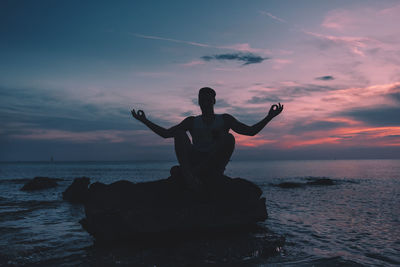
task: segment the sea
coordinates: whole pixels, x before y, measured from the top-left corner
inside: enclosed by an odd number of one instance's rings
[[[112,183],[119,180],[127,180],[137,183],[167,178],[171,167],[177,163],[172,161],[108,162],[0,162],[0,266],[400,266],[400,159],[389,160],[342,160],[232,161],[228,164],[225,174],[231,177],[245,178],[260,186],[266,199],[268,219],[260,224],[271,236],[280,237],[284,242],[273,255],[264,255],[255,251],[246,251],[248,243],[233,238],[216,248],[211,240],[178,245],[156,244],[142,248],[126,246],[110,247],[97,246],[92,237],[78,223],[85,216],[83,206],[62,201],[62,193],[76,177],[90,177],[92,182]],[[56,188],[32,192],[26,192],[19,190],[28,180],[40,176],[63,179]],[[282,188],[276,185],[285,182],[305,183],[317,178],[330,178],[335,185]],[[189,250],[188,247],[198,247],[198,251]],[[196,257],[200,252],[206,257]],[[263,242],[269,242],[267,237]]]

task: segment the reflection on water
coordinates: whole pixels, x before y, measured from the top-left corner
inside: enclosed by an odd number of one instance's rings
[[[351,160],[345,161],[296,161],[232,162],[228,165],[227,174],[233,177],[243,177],[253,181],[261,186],[267,199],[269,217],[264,224],[267,231],[259,235],[235,236],[220,238],[212,238],[149,248],[134,248],[127,246],[108,248],[94,246],[92,238],[83,230],[78,222],[84,215],[83,207],[63,202],[61,194],[76,176],[89,176],[94,181],[109,183],[121,178],[136,182],[168,177],[172,162],[156,163],[152,162],[132,163],[127,162],[55,163],[0,163],[0,251],[0,264],[30,265],[36,263],[42,265],[96,265],[100,263],[119,264],[152,264],[172,266],[194,263],[205,263],[218,265],[238,263],[249,266],[277,263],[294,266],[303,265],[381,265],[400,264],[400,160]],[[25,181],[19,179],[45,176],[65,178],[57,188],[31,193],[18,191]],[[328,177],[334,180],[335,186],[310,186],[286,189],[270,185],[285,182],[306,182],[309,177]],[[275,257],[267,257],[265,253],[270,249],[278,251]],[[286,241],[282,249],[280,246],[281,235]]]

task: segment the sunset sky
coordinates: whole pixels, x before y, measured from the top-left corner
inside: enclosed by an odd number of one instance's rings
[[[236,148],[233,159],[287,159],[400,158],[400,1],[368,0],[344,1],[107,1],[0,1],[0,161],[27,160],[48,160],[52,156],[57,160],[131,160],[150,159],[155,160],[174,159],[173,140],[160,138],[131,116],[130,109],[143,109],[149,119],[165,127],[173,126],[189,115],[198,115],[197,95],[199,88],[206,86],[214,88],[217,93],[216,113],[229,113],[247,125],[255,124],[266,115],[271,105],[281,101],[285,106],[285,110],[255,137],[236,136]]]

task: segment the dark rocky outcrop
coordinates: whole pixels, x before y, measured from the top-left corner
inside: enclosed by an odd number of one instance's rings
[[[335,185],[335,183],[332,179],[326,178],[308,178],[309,181],[305,182],[284,182],[277,184],[273,184],[271,185],[283,188],[298,188],[308,186],[320,186]]]
[[[41,190],[51,188],[58,186],[57,181],[62,181],[63,179],[54,178],[42,177],[35,177],[27,182],[20,190],[23,191],[30,191]]]
[[[199,191],[188,190],[184,184],[181,177],[176,173],[167,179],[136,184],[123,180],[107,185],[100,183],[94,183],[89,188],[87,200],[84,205],[86,217],[81,221],[82,226],[99,241],[112,241],[131,240],[140,241],[167,238],[178,239],[195,233],[199,234],[204,233],[242,230],[255,225],[257,222],[264,221],[267,217],[265,198],[261,198],[262,191],[259,187],[248,181],[240,178],[233,179],[226,176],[216,178],[203,179],[203,188]]]
[[[65,200],[74,203],[84,203],[86,200],[88,196],[88,187],[90,183],[90,178],[86,177],[82,177],[78,178],[75,178],[72,184],[62,193],[64,201]]]

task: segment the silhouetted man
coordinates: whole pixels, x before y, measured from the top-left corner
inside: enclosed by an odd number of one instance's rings
[[[229,133],[230,129],[239,134],[250,136],[254,136],[264,128],[268,122],[281,113],[283,109],[283,105],[279,104],[272,105],[267,116],[259,122],[251,126],[246,125],[238,121],[232,116],[228,114],[215,114],[214,109],[216,92],[211,88],[206,87],[199,89],[198,100],[202,113],[200,116],[191,116],[186,118],[180,123],[168,129],[166,129],[152,122],[146,118],[145,113],[140,109],[137,113],[133,108],[131,112],[134,117],[143,123],[155,133],[164,138],[174,138],[176,156],[186,183],[191,186],[195,186],[201,183],[198,177],[222,175],[229,160],[233,152],[235,144],[235,140],[233,135]],[[191,142],[186,132],[189,131],[191,135],[193,144]]]

